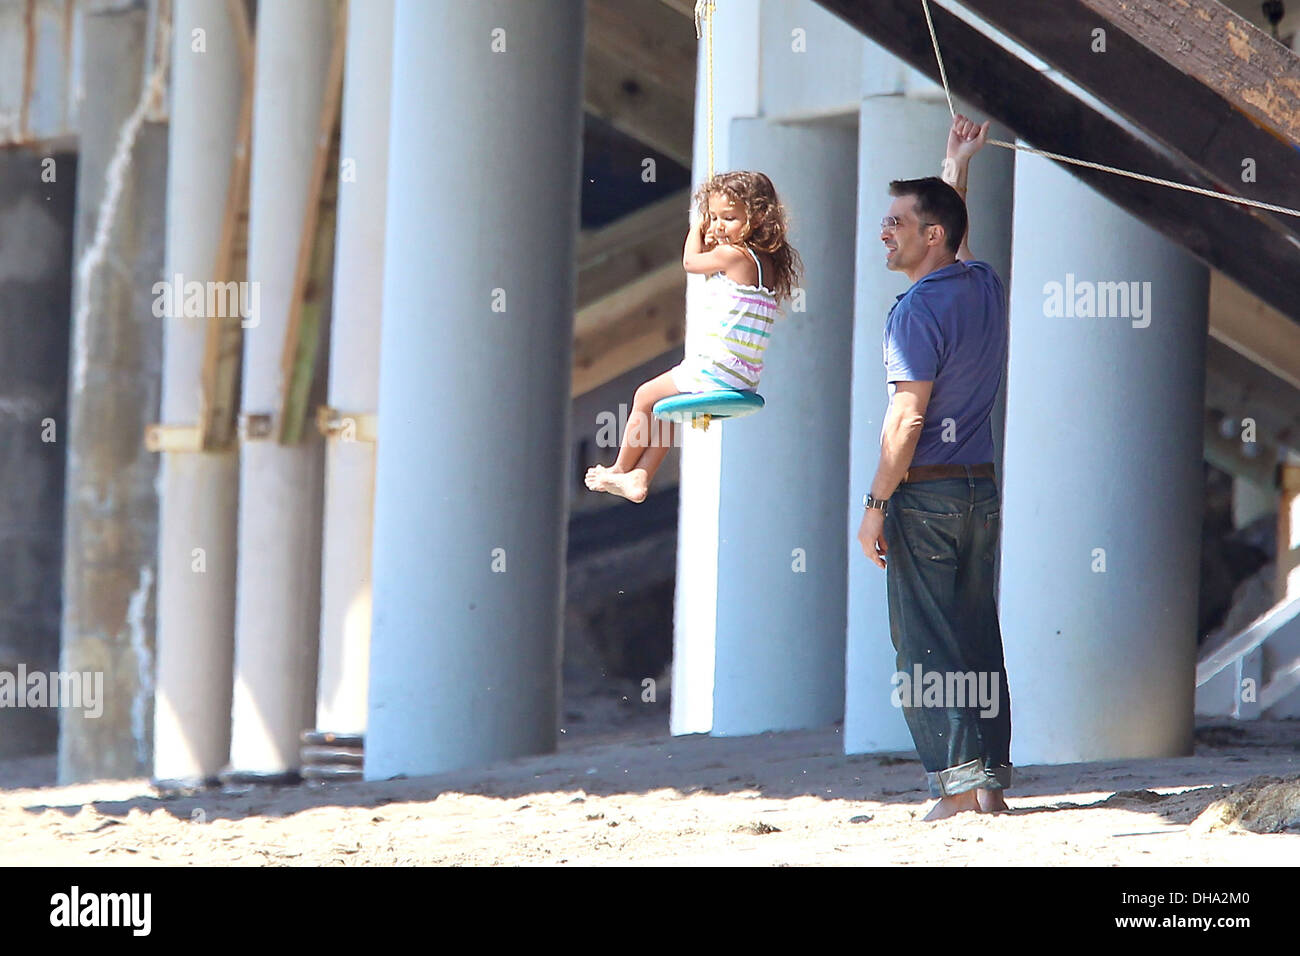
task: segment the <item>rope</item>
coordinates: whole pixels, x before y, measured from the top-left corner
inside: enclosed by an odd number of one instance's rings
[[[987,139],[987,144],[1022,151],[1064,163],[1085,167],[1153,184],[1190,192],[1225,201],[1254,207],[1281,214],[1300,217],[1299,210],[1236,196],[1226,193],[1146,175],[1103,164],[1082,160],[1014,143],[1010,143],[994,139]],[[951,116],[955,118],[956,114],[943,60],[930,11],[929,0],[922,0],[923,7]]]
[[[695,23],[697,40],[704,39],[706,48],[707,125],[707,160],[708,178],[712,178],[714,171],[714,76],[713,53],[713,26],[714,0],[696,0],[695,9]]]

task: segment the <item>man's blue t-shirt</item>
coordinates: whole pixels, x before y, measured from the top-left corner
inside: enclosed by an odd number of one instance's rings
[[[896,381],[933,381],[932,393],[925,414],[925,422],[911,464],[975,464],[994,461],[990,415],[997,396],[1006,359],[1008,332],[1004,286],[992,267],[984,261],[957,262],[925,275],[898,297],[885,326],[884,347],[887,386],[892,400]]]

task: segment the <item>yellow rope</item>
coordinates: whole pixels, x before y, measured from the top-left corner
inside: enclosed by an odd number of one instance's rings
[[[1300,210],[1244,198],[1225,193],[1146,175],[1102,164],[1081,160],[1018,144],[988,138],[987,144],[1022,151],[1064,163],[1090,168],[1158,185],[1190,192],[1225,201],[1249,206],[1300,218]],[[921,0],[937,60],[940,74],[951,115],[956,115],[944,65],[930,11],[929,0]]]
[[[713,26],[714,0],[696,0],[695,19],[697,40],[704,38],[706,54],[707,120],[707,160],[708,178],[712,178],[714,171],[714,77],[713,54]]]

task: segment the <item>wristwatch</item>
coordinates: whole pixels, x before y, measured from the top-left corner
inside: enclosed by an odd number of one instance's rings
[[[875,508],[881,511],[883,517],[888,514],[888,499],[876,499],[869,493],[863,496],[863,500],[864,508]]]

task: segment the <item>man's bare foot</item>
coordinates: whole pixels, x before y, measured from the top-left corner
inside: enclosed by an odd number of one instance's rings
[[[942,797],[922,820],[927,821],[933,821],[942,820],[964,811],[978,811],[980,807],[974,789],[960,794]]]
[[[976,789],[979,813],[992,813],[1008,811],[1009,808],[1005,800],[1001,789],[981,789]]]
[[[588,488],[594,491],[601,491],[615,494],[635,503],[642,503],[647,495],[648,487],[645,470],[636,468],[632,472],[626,473],[598,465],[589,469],[584,480]]]

